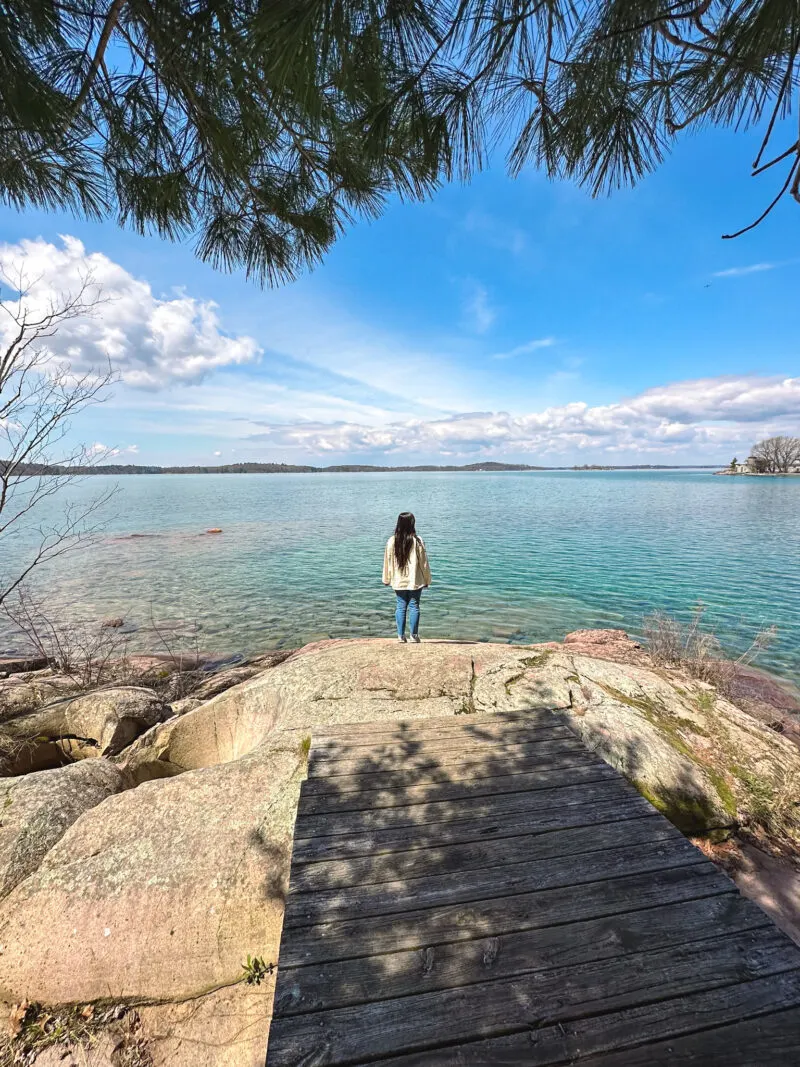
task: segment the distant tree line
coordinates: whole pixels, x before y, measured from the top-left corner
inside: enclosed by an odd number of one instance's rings
[[[345,464],[322,467],[264,462],[254,462],[212,466],[162,466],[119,464],[98,464],[65,468],[55,465],[31,464],[19,469],[19,473],[28,477],[100,475],[197,474],[257,474],[424,472],[572,471],[706,469],[711,465],[638,464],[609,466],[593,465],[549,467],[486,461],[465,465],[435,465],[431,464],[396,466]],[[0,477],[6,461],[0,460]]]

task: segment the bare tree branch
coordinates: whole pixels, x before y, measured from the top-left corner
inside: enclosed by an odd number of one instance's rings
[[[75,478],[78,470],[103,461],[104,452],[78,445],[67,447],[72,417],[93,403],[102,402],[115,376],[110,366],[77,374],[65,360],[55,356],[47,343],[67,321],[91,315],[104,300],[89,274],[83,277],[77,291],[52,298],[44,308],[37,309],[31,294],[37,283],[4,274],[0,278],[16,295],[16,299],[0,301],[0,311],[12,321],[0,351],[0,566],[10,567],[12,541],[28,547],[19,551],[11,573],[0,573],[0,605],[39,566],[92,541],[103,525],[98,515],[115,491],[108,490],[84,504],[67,503],[60,517],[36,522],[36,515],[56,495]]]

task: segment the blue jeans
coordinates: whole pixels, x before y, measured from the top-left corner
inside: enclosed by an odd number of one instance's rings
[[[396,619],[398,636],[404,636],[407,611],[409,620],[411,636],[418,635],[420,608],[420,599],[422,588],[413,590],[395,590],[397,599],[396,608]]]

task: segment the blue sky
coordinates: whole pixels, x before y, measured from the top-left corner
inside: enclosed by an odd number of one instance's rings
[[[800,345],[797,339],[800,207],[787,199],[760,228],[732,242],[719,237],[753,220],[771,198],[780,175],[748,176],[756,136],[709,131],[681,142],[666,165],[635,188],[596,201],[569,182],[550,183],[533,169],[509,180],[499,159],[469,185],[449,185],[424,205],[392,203],[380,220],[355,224],[318,269],[282,289],[264,290],[240,276],[219,274],[195,260],[191,248],[64,216],[0,209],[0,260],[23,266],[47,289],[67,287],[88,265],[108,300],[94,320],[52,344],[83,366],[109,353],[121,379],[108,402],[83,414],[73,431],[81,440],[119,450],[118,462],[211,464],[247,460],[300,462],[465,463],[484,458],[547,464],[659,462],[696,463],[725,461],[768,432],[800,432]]]

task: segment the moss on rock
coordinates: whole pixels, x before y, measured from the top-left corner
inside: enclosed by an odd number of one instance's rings
[[[718,818],[718,811],[708,799],[699,794],[691,794],[685,791],[651,787],[641,780],[634,779],[632,783],[643,796],[677,828],[686,835],[706,833]]]
[[[526,667],[535,668],[545,666],[553,654],[551,649],[546,649],[533,656],[525,657],[519,661]]]

